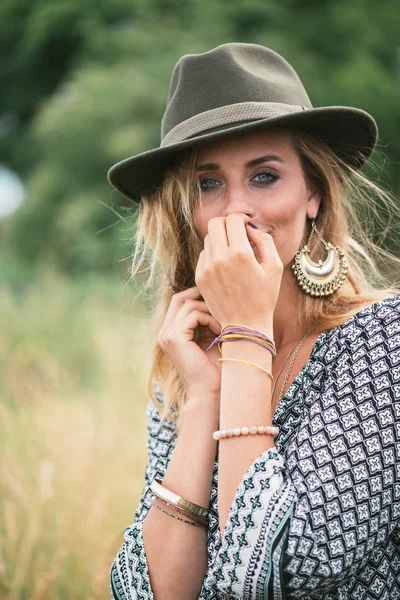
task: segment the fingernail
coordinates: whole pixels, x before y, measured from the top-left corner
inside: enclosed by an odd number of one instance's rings
[[[258,229],[258,227],[252,223],[250,222],[246,223],[251,227],[255,229]]]

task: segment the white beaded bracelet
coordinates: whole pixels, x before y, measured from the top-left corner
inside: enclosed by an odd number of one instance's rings
[[[264,434],[268,435],[277,436],[279,432],[278,427],[272,426],[265,426],[262,425],[258,426],[245,427],[240,427],[218,430],[213,433],[213,440],[219,440],[224,438],[245,435],[249,435]]]

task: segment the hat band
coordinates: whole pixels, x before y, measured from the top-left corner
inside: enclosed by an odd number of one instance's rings
[[[180,123],[167,133],[161,143],[161,147],[167,146],[187,140],[195,135],[220,126],[254,120],[265,119],[271,118],[302,111],[308,108],[298,105],[291,105],[282,103],[264,102],[244,102],[221,107],[200,113]]]

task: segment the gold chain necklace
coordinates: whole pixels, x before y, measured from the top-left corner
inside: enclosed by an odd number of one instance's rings
[[[278,373],[276,377],[272,389],[272,394],[271,401],[272,405],[275,393],[278,380],[284,369],[292,353],[293,355],[285,375],[284,381],[281,389],[279,395],[276,405],[278,405],[284,394],[284,391],[295,361],[301,348],[301,347],[310,333],[306,333],[295,345],[289,352],[284,361],[281,368]]]

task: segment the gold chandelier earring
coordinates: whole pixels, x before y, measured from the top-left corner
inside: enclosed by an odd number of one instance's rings
[[[342,286],[346,278],[348,267],[343,250],[338,246],[325,241],[319,232],[313,218],[310,235],[305,246],[301,250],[296,253],[292,267],[295,276],[304,292],[314,297],[329,296]],[[318,236],[319,240],[323,245],[327,255],[325,259],[314,262],[310,257],[310,242],[314,233]]]

